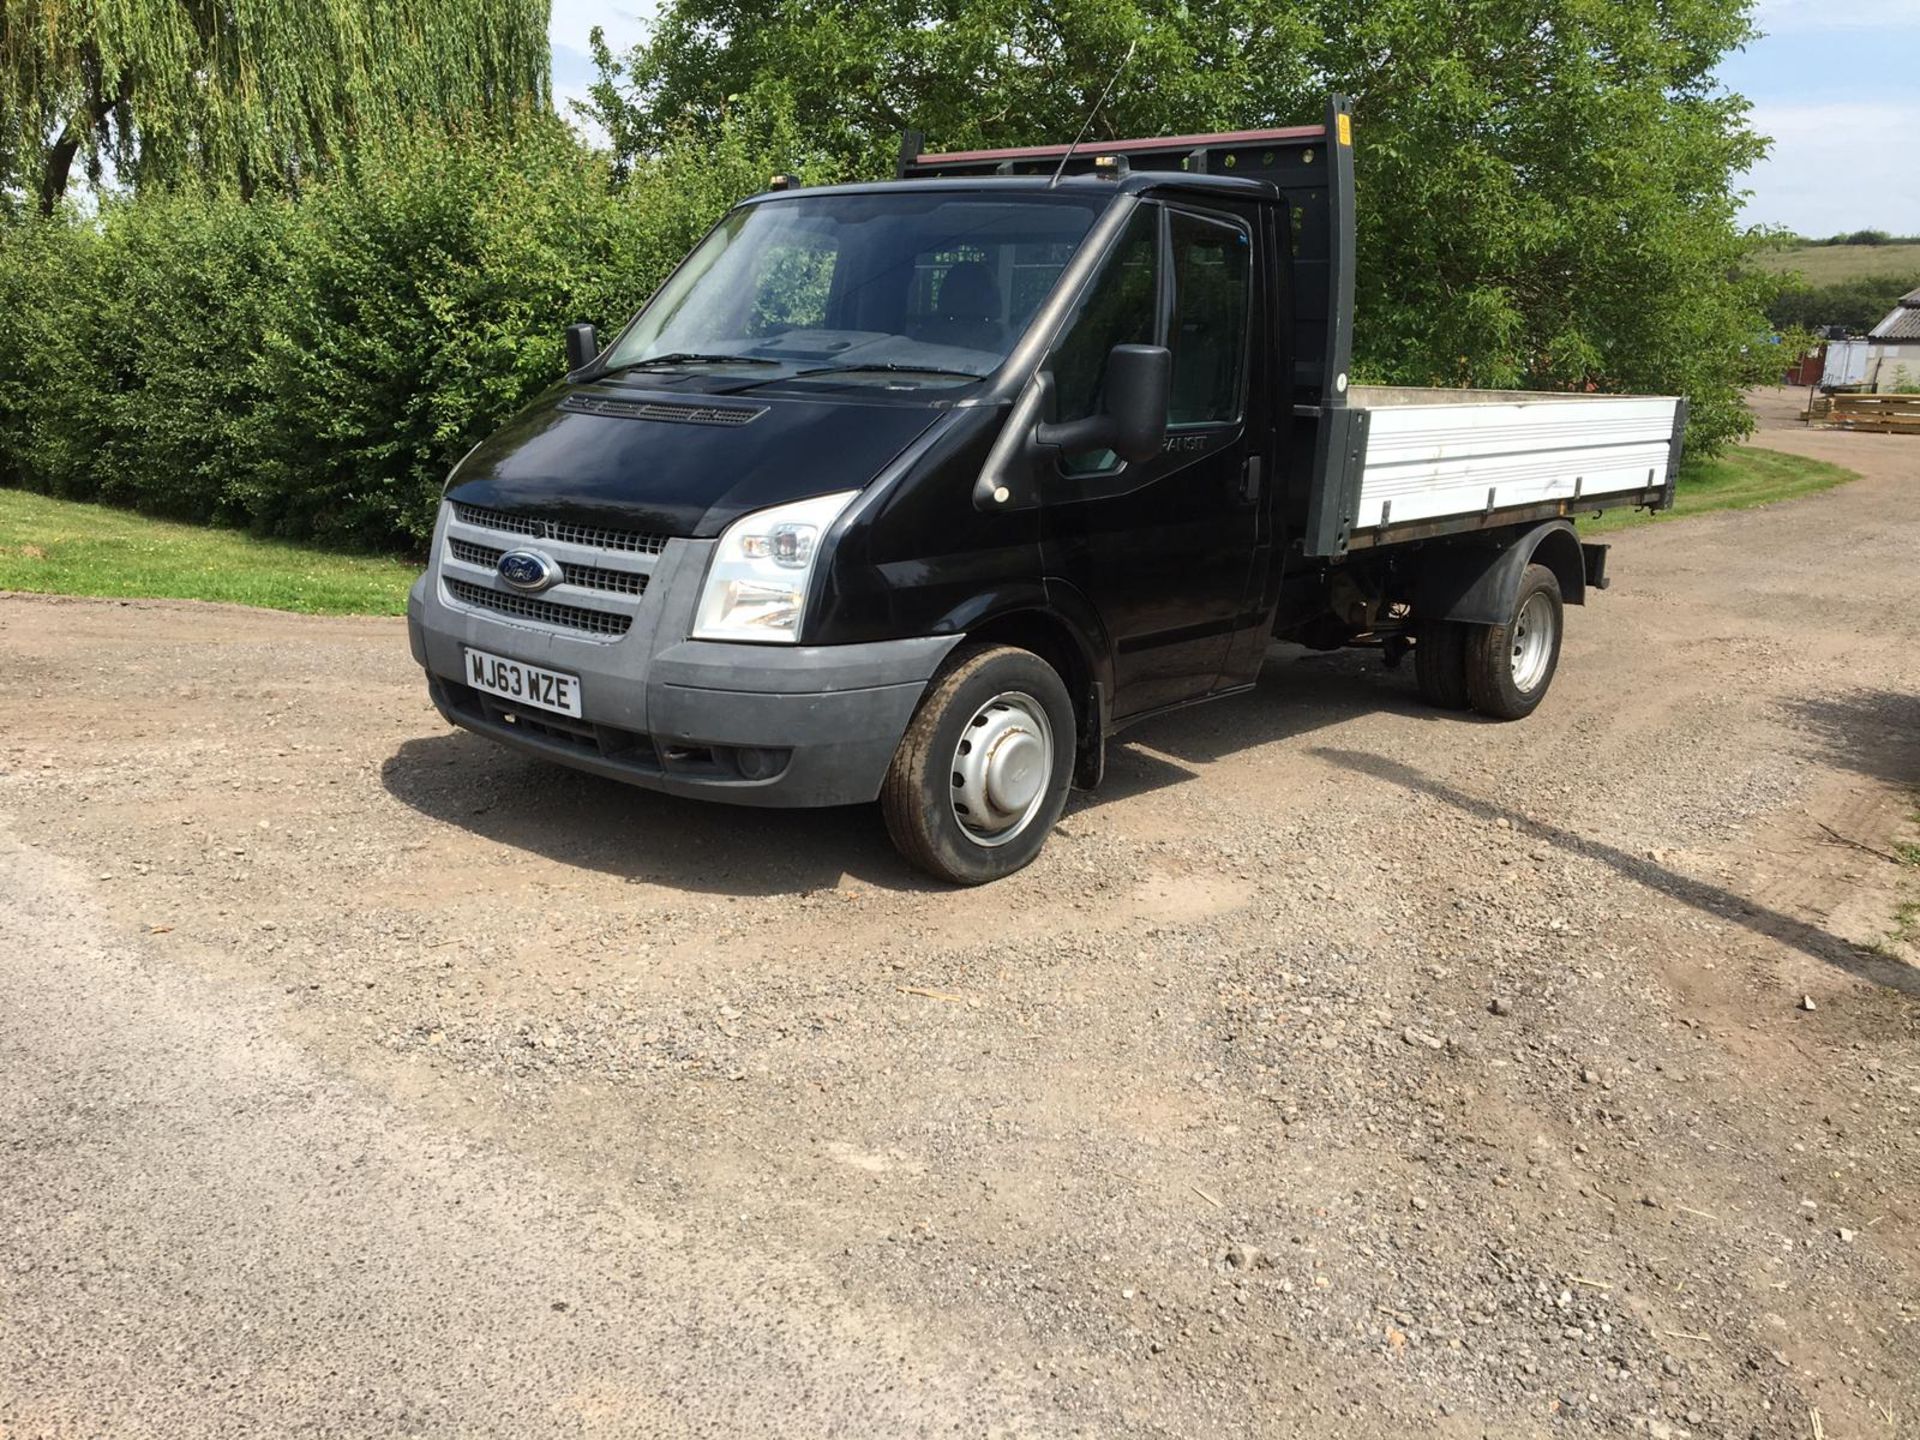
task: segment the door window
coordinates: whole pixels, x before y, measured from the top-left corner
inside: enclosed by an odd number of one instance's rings
[[[1091,416],[1099,410],[1107,360],[1116,344],[1155,344],[1159,206],[1143,205],[1137,209],[1048,362],[1054,379],[1053,419],[1064,422]],[[1109,450],[1062,457],[1068,473],[1091,473],[1114,467],[1118,458]]]
[[[1174,288],[1174,323],[1169,343],[1173,353],[1169,422],[1171,426],[1214,424],[1237,421],[1241,417],[1250,297],[1252,239],[1243,225],[1175,210],[1171,214],[1170,234]]]

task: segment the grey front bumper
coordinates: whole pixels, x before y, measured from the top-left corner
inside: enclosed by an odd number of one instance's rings
[[[430,566],[409,595],[408,620],[413,657],[426,669],[434,704],[449,722],[522,750],[621,782],[681,795],[760,806],[819,806],[870,802],[877,797],[893,756],[931,676],[962,636],[948,635],[840,646],[777,646],[706,642],[687,639],[713,541],[671,540],[660,553],[625,634],[609,639],[494,614],[453,600],[441,578],[448,550],[443,516]],[[578,676],[583,716],[577,720],[497,700],[465,683],[467,647]]]

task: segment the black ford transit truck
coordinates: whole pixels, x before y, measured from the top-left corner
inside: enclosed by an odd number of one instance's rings
[[[1554,677],[1565,609],[1605,585],[1606,548],[1580,542],[1568,516],[1612,506],[1670,504],[1685,403],[1669,398],[1368,388],[1350,384],[1354,223],[1351,119],[1338,99],[1315,127],[931,155],[909,136],[894,181],[810,189],[780,183],[729,212],[604,350],[585,325],[568,332],[568,374],[455,467],[408,614],[412,651],[446,720],[505,744],[618,782],[750,806],[879,805],[906,859],[952,883],[988,882],[1032,860],[1074,788],[1098,785],[1110,736],[1145,715],[1253,686],[1272,638],[1412,655],[1419,690],[1434,703],[1516,720],[1537,707]]]

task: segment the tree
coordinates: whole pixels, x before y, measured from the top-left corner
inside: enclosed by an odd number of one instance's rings
[[[1886,274],[1858,277],[1815,287],[1797,286],[1783,290],[1768,307],[1769,318],[1777,328],[1800,327],[1818,331],[1833,326],[1844,326],[1851,333],[1864,335],[1894,310],[1901,296],[1920,284],[1920,272],[1906,275]]]
[[[1316,32],[1300,13],[1260,0],[1222,0],[1202,6],[1110,0],[1054,5],[1041,0],[670,0],[660,7],[652,42],[616,59],[596,40],[600,79],[585,110],[630,154],[654,151],[682,129],[712,130],[731,107],[749,99],[774,110],[791,110],[811,143],[867,168],[890,160],[903,128],[921,128],[945,147],[1026,143],[1074,133],[1132,45],[1133,56],[1094,128],[1095,136],[1151,133],[1175,120],[1189,130],[1244,122],[1251,111],[1272,120],[1310,89],[1308,50]]]
[[[1088,0],[1066,7],[1041,0],[665,0],[650,41],[624,58],[607,57],[590,111],[629,153],[645,153],[682,126],[704,131],[746,99],[790,112],[798,132],[870,174],[887,163],[901,127],[925,129],[933,149],[1056,141],[1074,134],[1131,43],[1136,52],[1093,133],[1146,135],[1316,120],[1328,90],[1353,97],[1361,211],[1357,372],[1384,382],[1675,390],[1692,398],[1693,443],[1708,447],[1751,426],[1738,392],[1758,376],[1771,282],[1743,264],[1753,243],[1738,229],[1736,179],[1765,152],[1740,97],[1721,91],[1713,75],[1724,55],[1753,37],[1749,0],[1344,0],[1234,0],[1198,6],[1175,0]]]
[[[96,182],[109,163],[118,177],[137,186],[167,185],[196,175],[236,182],[244,190],[297,187],[302,179],[335,164],[357,139],[433,118],[513,120],[520,111],[548,108],[547,0],[168,0],[5,0],[0,6],[0,187],[28,195],[47,213],[65,196],[76,160]]]

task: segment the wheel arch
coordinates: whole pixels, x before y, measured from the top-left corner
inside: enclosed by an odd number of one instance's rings
[[[1564,605],[1584,605],[1586,583],[1585,558],[1573,523],[1559,518],[1533,527],[1500,546],[1440,546],[1424,556],[1413,596],[1413,613],[1422,619],[1451,620],[1474,625],[1502,625],[1511,617],[1527,566],[1542,563],[1556,575]]]
[[[1052,666],[1061,676],[1074,705],[1076,722],[1075,785],[1083,789],[1095,786],[1103,774],[1105,738],[1110,722],[1111,670],[1109,654],[1102,640],[1088,633],[1087,617],[1071,617],[1051,603],[1006,609],[966,627],[969,643],[1006,644],[1031,651]],[[1049,602],[1055,598],[1049,586]]]

